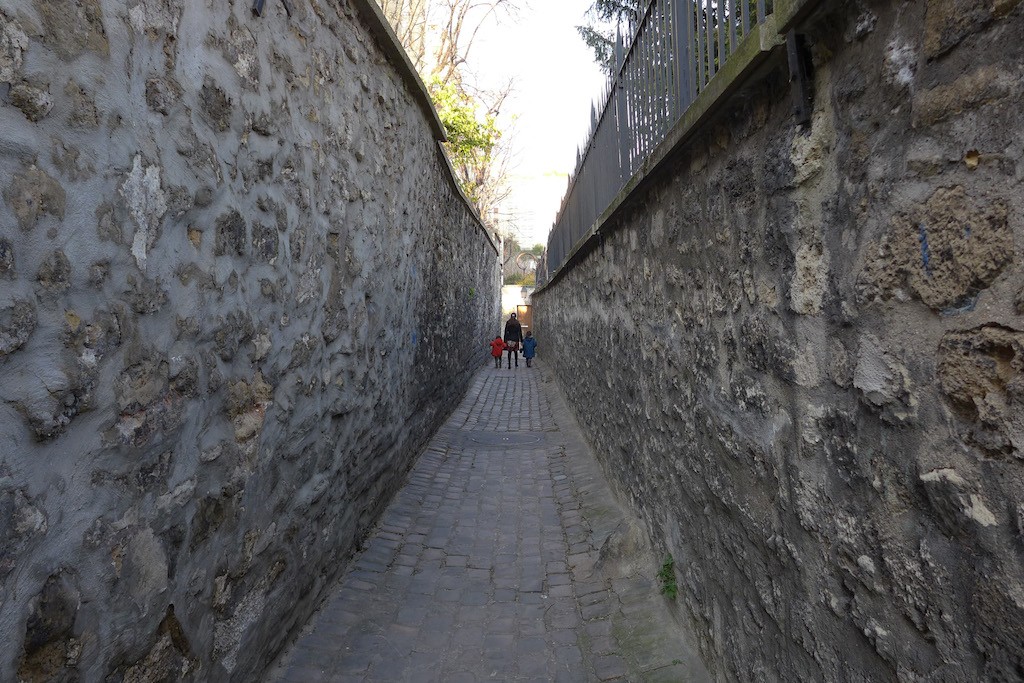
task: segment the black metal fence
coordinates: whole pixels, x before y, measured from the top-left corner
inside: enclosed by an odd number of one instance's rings
[[[618,38],[615,54],[617,67],[605,88],[591,114],[591,126],[587,142],[577,156],[577,165],[549,237],[546,264],[549,277],[564,263],[576,242],[584,236],[656,148],[747,35],[772,11],[772,0],[650,0],[627,46]]]

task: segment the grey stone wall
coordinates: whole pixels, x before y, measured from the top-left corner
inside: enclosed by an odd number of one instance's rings
[[[488,352],[484,344],[497,318],[497,252],[451,182],[415,83],[393,65],[394,51],[352,3],[295,0],[292,18],[273,0],[262,18],[252,17],[249,0],[209,3],[157,0],[0,0],[0,643],[0,681],[255,680],[294,628],[305,620],[432,432],[454,405]]]
[[[847,1],[808,27],[814,54],[814,115],[806,131],[795,128],[784,64],[702,132],[656,181],[604,227],[605,242],[533,299],[542,360],[553,366],[619,493],[640,513],[658,547],[673,555],[680,580],[679,616],[697,632],[703,654],[722,680],[940,681],[1019,680],[1024,676],[1024,383],[1024,70],[1024,6],[1017,0]]]

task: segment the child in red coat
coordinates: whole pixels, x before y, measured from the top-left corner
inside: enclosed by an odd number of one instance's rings
[[[496,368],[500,368],[502,355],[505,348],[505,344],[501,337],[497,336],[490,344],[491,348],[491,354],[494,359]]]

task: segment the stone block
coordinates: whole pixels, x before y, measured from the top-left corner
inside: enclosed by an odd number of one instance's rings
[[[1024,426],[1019,417],[1024,409],[1024,331],[997,325],[988,325],[977,328],[945,333],[940,344],[937,374],[946,400],[963,423],[965,441],[979,448],[988,457],[1012,456],[1024,459]]]
[[[924,34],[924,48],[927,59],[936,59],[954,47],[967,37],[981,31],[993,17],[992,0],[928,0],[926,7]]]
[[[66,204],[66,194],[64,189],[56,180],[40,169],[33,165],[19,173],[16,173],[4,193],[4,198],[13,211],[22,230],[30,230],[35,227],[42,215],[47,214],[63,220]]]
[[[982,107],[1020,94],[1012,75],[992,64],[962,75],[950,83],[919,91],[915,94],[912,104],[914,126],[919,127],[932,126],[958,116],[965,112],[976,110]]]
[[[9,94],[11,104],[21,110],[24,115],[29,121],[38,122],[47,116],[52,109],[54,104],[48,88],[41,88],[28,83],[19,83],[12,88]]]
[[[895,216],[887,232],[869,253],[869,258],[858,282],[860,298],[871,301],[905,298],[910,290],[932,309],[941,310],[970,306],[979,292],[987,288],[1014,260],[1013,236],[1008,221],[1008,206],[1002,198],[987,196],[977,198],[968,195],[962,186],[937,188],[925,202]]]
[[[37,325],[37,319],[35,307],[29,300],[17,299],[0,308],[0,359],[15,352],[27,342]]]

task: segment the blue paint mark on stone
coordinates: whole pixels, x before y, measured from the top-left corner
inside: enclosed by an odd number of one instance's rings
[[[940,312],[944,316],[952,316],[974,311],[981,292],[976,291],[971,293],[955,305],[944,309]]]
[[[926,229],[924,224],[920,223],[918,227],[919,229],[919,239],[921,246],[921,253],[922,263],[927,276],[930,278],[932,274],[930,264],[930,254]]]
[[[412,333],[412,344],[415,346],[417,344],[418,338],[418,334],[415,330]]]

